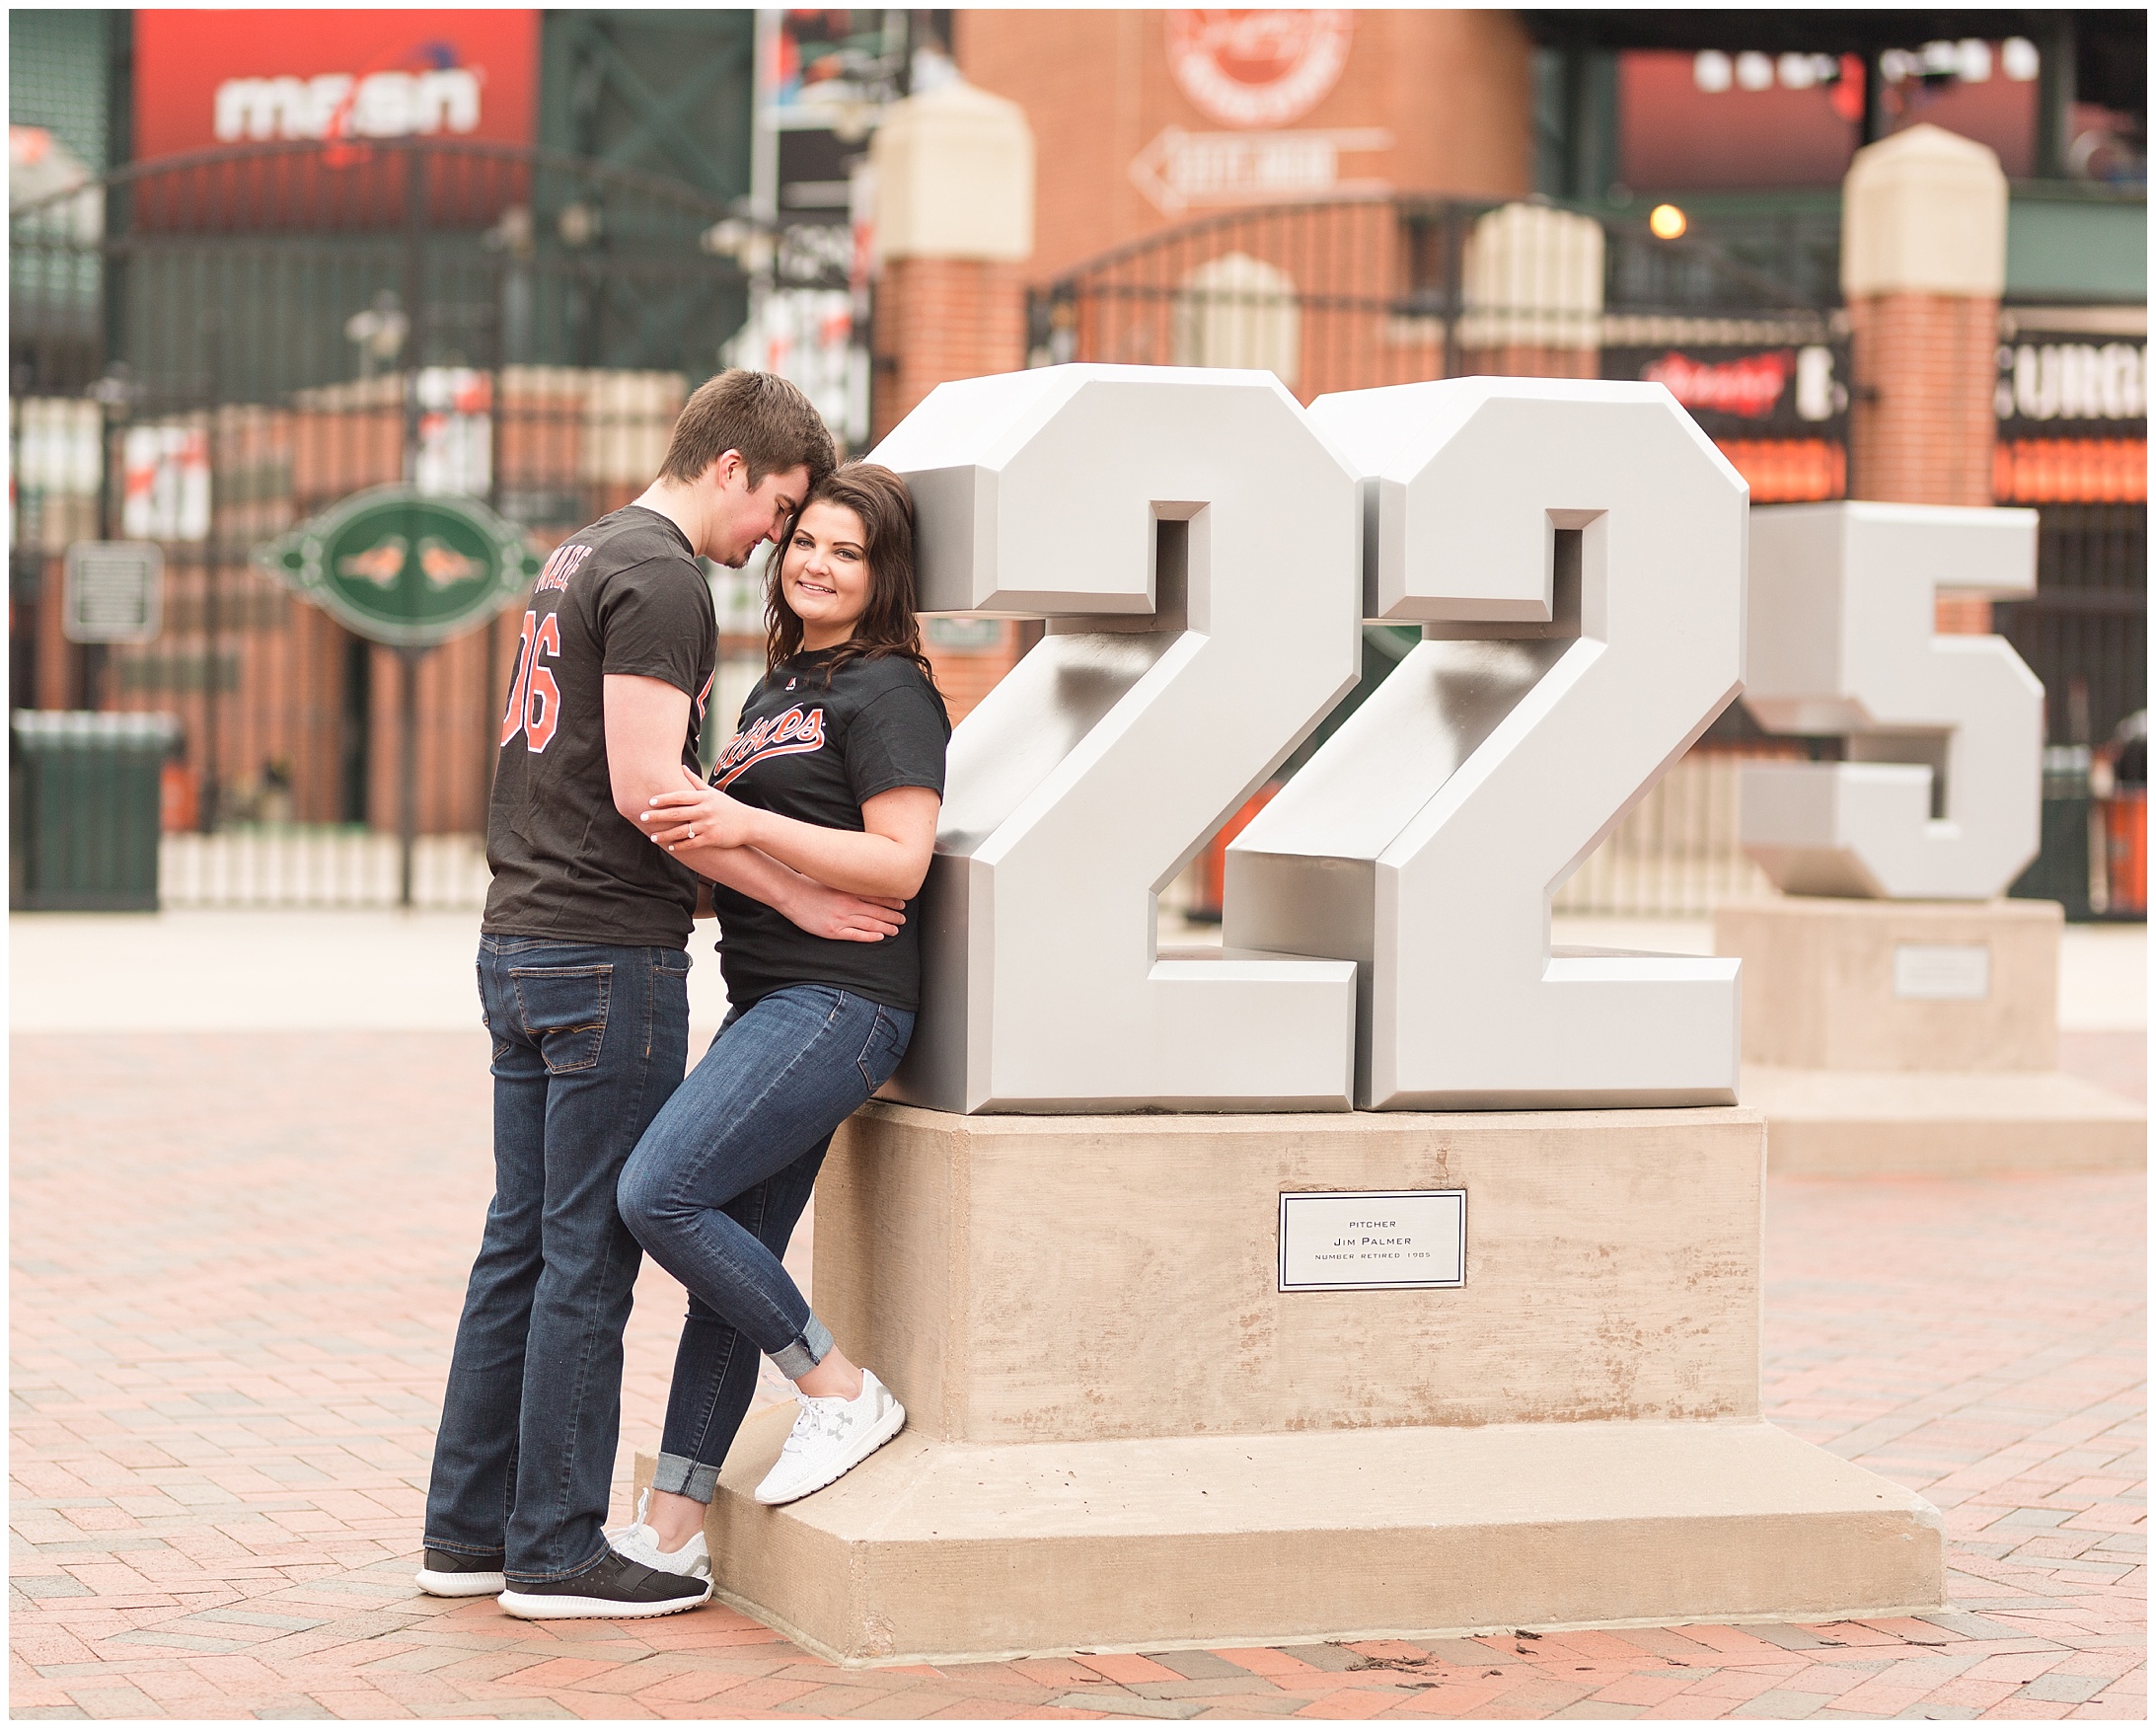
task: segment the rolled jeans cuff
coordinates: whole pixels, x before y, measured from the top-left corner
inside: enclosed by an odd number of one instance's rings
[[[686,1496],[706,1506],[714,1499],[719,1466],[698,1463],[690,1459],[661,1452],[658,1457],[652,1485],[657,1491]]]
[[[775,1366],[789,1380],[797,1380],[818,1365],[832,1351],[834,1340],[828,1330],[812,1313],[808,1317],[799,1336],[781,1350],[771,1354]]]

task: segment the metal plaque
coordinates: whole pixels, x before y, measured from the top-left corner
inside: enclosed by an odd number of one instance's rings
[[[154,542],[75,542],[65,554],[62,631],[68,640],[87,643],[146,642],[157,639],[162,627],[162,551]]]
[[[1466,1190],[1285,1192],[1279,1196],[1279,1288],[1283,1293],[1305,1291],[1456,1288],[1464,1285]]]
[[[1990,980],[1990,952],[1987,944],[1940,944],[1896,943],[1894,958],[1894,993],[1896,999],[1923,1001],[1982,1001],[1988,999]]]

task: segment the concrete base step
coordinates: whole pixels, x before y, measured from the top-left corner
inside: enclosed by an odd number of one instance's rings
[[[1590,1422],[972,1446],[906,1433],[834,1486],[782,1509],[760,1508],[751,1497],[790,1428],[790,1407],[753,1418],[735,1445],[706,1525],[720,1597],[811,1649],[846,1665],[962,1661],[1087,1650],[1258,1645],[1543,1627],[1766,1618],[1828,1619],[1934,1608],[1944,1601],[1942,1520],[1921,1498],[1762,1422]],[[640,1456],[638,1489],[650,1481],[652,1459]]]
[[[2055,1071],[1901,1072],[1792,1069],[1747,1064],[1742,1073],[1741,1099],[1767,1116],[1767,1166],[1777,1175],[1973,1174],[2012,1170],[2144,1168],[2146,1160],[2146,1111],[2140,1104],[2074,1076]]]

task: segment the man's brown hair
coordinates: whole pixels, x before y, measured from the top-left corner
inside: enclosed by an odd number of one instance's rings
[[[674,425],[659,479],[684,484],[696,482],[725,451],[737,451],[747,465],[747,483],[752,489],[771,474],[805,465],[811,488],[836,468],[836,455],[831,436],[819,414],[796,385],[775,374],[734,368],[708,379],[690,396]]]

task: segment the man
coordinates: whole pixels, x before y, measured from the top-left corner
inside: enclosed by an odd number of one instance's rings
[[[782,534],[810,485],[834,465],[831,437],[801,392],[776,376],[733,370],[705,383],[682,409],[658,480],[634,502],[568,537],[536,579],[504,714],[488,821],[489,888],[478,964],[483,1017],[493,1040],[495,1187],[462,1316],[433,1461],[419,1587],[444,1597],[498,1594],[506,1611],[530,1618],[644,1616],[693,1608],[709,1596],[709,1582],[653,1570],[614,1552],[603,1535],[619,1430],[623,1338],[641,1253],[616,1212],[616,1178],[642,1132],[683,1078],[688,1051],[687,943],[698,902],[697,879],[642,834],[633,817],[695,771],[716,653],[716,625],[698,555],[738,568],[761,543]],[[859,906],[759,855],[746,856],[738,885],[811,929],[860,913]]]

